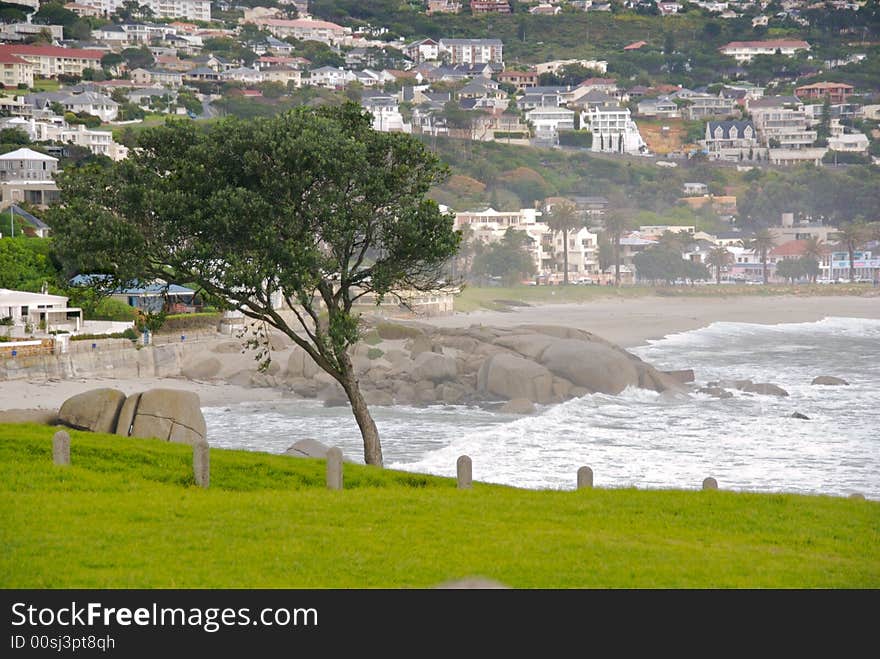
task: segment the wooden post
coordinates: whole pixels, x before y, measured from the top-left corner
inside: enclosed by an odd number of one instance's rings
[[[327,455],[327,472],[326,477],[327,487],[332,490],[343,490],[343,455],[341,449],[337,447],[333,447],[328,450]]]
[[[70,465],[70,435],[65,431],[57,431],[53,437],[53,462],[57,465]]]
[[[577,489],[589,489],[593,487],[593,470],[588,466],[581,466],[577,472]]]
[[[462,455],[457,460],[457,485],[458,489],[472,489],[472,461],[470,457],[466,455]]]
[[[193,463],[194,477],[196,485],[204,488],[208,488],[210,483],[210,462],[209,447],[206,442],[201,442],[193,445]]]
[[[718,490],[718,484],[716,479],[712,477],[708,477],[703,480],[702,485],[702,490]]]

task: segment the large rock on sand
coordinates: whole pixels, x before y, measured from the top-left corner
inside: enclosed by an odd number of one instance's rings
[[[133,416],[130,436],[135,437],[153,437],[173,442],[192,444],[207,442],[207,428],[201,411],[199,398],[197,393],[171,389],[152,389],[142,393]]]
[[[628,386],[640,386],[640,374],[635,361],[624,352],[602,343],[595,343],[572,339],[563,339],[552,342],[541,354],[541,363],[552,373],[592,392],[599,392],[609,394],[618,394]]]
[[[81,393],[64,401],[58,414],[59,420],[65,425],[79,429],[105,433],[112,433],[116,431],[118,417],[126,397],[122,391],[109,388],[101,388]]]
[[[554,398],[553,389],[553,374],[544,366],[519,356],[506,353],[499,353],[486,358],[478,373],[478,391],[509,399],[523,398],[533,402],[544,404],[552,402]]]

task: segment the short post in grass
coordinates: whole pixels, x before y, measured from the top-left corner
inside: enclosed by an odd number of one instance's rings
[[[457,485],[458,489],[471,489],[472,485],[472,461],[470,457],[466,455],[462,455],[457,460]]]
[[[593,472],[591,468],[587,466],[581,466],[577,472],[577,489],[589,489],[593,487]]]
[[[208,444],[204,442],[193,444],[193,465],[194,477],[196,485],[205,488],[209,488],[210,478],[210,461],[209,448]]]
[[[327,473],[326,475],[327,487],[332,490],[343,490],[343,455],[341,449],[337,447],[333,447],[328,450],[327,455]]]
[[[702,490],[718,490],[718,484],[716,479],[712,477],[708,477],[703,480],[702,485]]]
[[[70,465],[70,435],[65,431],[59,431],[54,434],[52,442],[53,456],[53,462],[57,465]]]

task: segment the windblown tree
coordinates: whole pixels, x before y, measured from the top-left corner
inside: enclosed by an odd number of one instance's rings
[[[715,269],[716,279],[716,283],[720,285],[722,271],[725,267],[733,262],[733,256],[725,247],[714,247],[708,254],[706,260],[707,264]]]
[[[862,247],[865,242],[869,239],[870,233],[869,226],[864,222],[863,218],[860,217],[852,222],[842,225],[839,229],[833,236],[844,247],[847,252],[849,261],[849,277],[850,281],[855,281],[855,252]]]
[[[444,265],[459,247],[452,219],[424,194],[447,175],[447,170],[421,143],[406,135],[371,131],[369,117],[354,103],[339,107],[314,109],[302,107],[275,117],[247,122],[230,117],[202,131],[190,122],[175,122],[143,132],[132,156],[107,168],[85,167],[59,176],[62,204],[54,209],[51,219],[58,251],[74,271],[108,273],[110,287],[140,279],[196,284],[226,308],[238,310],[262,327],[282,331],[342,386],[363,436],[365,462],[382,466],[382,451],[378,432],[359,387],[348,350],[359,338],[359,314],[353,305],[364,296],[382,297],[406,290],[437,290]]]
[[[762,280],[765,285],[768,283],[768,270],[767,265],[769,252],[776,246],[775,240],[771,232],[766,227],[757,231],[752,238],[741,241],[742,246],[746,249],[751,250],[759,258],[762,265]]]
[[[561,201],[554,204],[550,211],[547,219],[547,223],[550,229],[555,233],[562,233],[563,243],[563,281],[565,285],[569,285],[568,242],[568,236],[569,232],[581,227],[582,223],[577,214],[576,207],[572,203],[565,201]]]

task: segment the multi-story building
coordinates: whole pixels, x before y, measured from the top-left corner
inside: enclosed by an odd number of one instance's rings
[[[105,51],[66,48],[55,46],[31,45],[0,45],[0,57],[7,58],[11,55],[29,62],[33,67],[33,74],[48,78],[54,78],[61,74],[78,76],[82,76],[84,69],[99,69],[102,56],[106,55]]]
[[[291,20],[267,18],[253,19],[253,24],[268,31],[276,37],[281,38],[292,37],[297,39],[318,41],[329,44],[334,44],[344,39],[350,32],[350,28],[345,28],[332,22],[308,19],[297,19]]]
[[[22,148],[0,156],[0,203],[4,206],[14,203],[26,202],[37,206],[44,207],[60,198],[60,194],[52,176],[57,171],[58,159],[26,148]]]
[[[57,103],[63,106],[65,112],[84,113],[98,117],[103,121],[111,121],[117,118],[118,110],[118,104],[109,97],[95,92],[72,93],[61,91],[63,92],[49,92],[27,95],[24,99],[38,109],[51,109],[53,103]]]
[[[428,61],[434,61],[438,59],[440,50],[439,44],[432,39],[428,38],[419,40],[406,45],[403,49],[404,54],[410,59],[417,63]]]
[[[506,0],[471,0],[470,5],[471,13],[475,15],[483,14],[496,13],[509,14],[511,10],[509,2]]]
[[[845,103],[848,96],[852,95],[854,91],[854,86],[843,83],[821,82],[802,86],[795,89],[795,95],[801,99],[823,99],[827,96],[832,104],[838,104]]]
[[[211,21],[211,0],[144,0],[140,5],[146,5],[152,11],[154,16],[165,18],[184,18],[192,20]],[[78,0],[77,4],[98,11],[101,15],[108,16],[123,6],[125,0]]]
[[[574,130],[574,111],[563,107],[545,106],[547,107],[537,107],[525,113],[526,119],[534,128],[534,137],[538,140],[552,144],[557,144],[560,130]]]
[[[733,98],[728,98],[722,95],[702,94],[694,94],[685,99],[687,103],[684,109],[684,118],[691,120],[698,120],[710,117],[726,117],[734,115],[735,102]]]
[[[450,0],[428,0],[427,5],[426,14],[431,15],[437,13],[458,13],[461,8],[461,3]]]
[[[778,39],[777,40],[757,41],[731,42],[719,48],[722,54],[734,57],[739,62],[749,62],[757,55],[769,55],[780,54],[793,57],[799,50],[810,50],[810,45],[806,41]]]
[[[539,76],[536,72],[532,71],[505,70],[496,75],[499,82],[513,85],[517,91],[523,91],[529,88],[537,86]]]
[[[636,124],[631,118],[629,109],[622,107],[609,107],[597,106],[586,109],[581,115],[581,124],[592,132],[592,151],[603,152],[637,154],[647,152],[647,145],[639,132]]]
[[[757,159],[760,148],[755,127],[750,121],[709,121],[706,125],[705,141],[706,153],[710,159],[733,161]]]
[[[26,85],[32,88],[34,79],[33,75],[34,65],[24,59],[9,52],[0,51],[0,84],[6,87],[16,87],[19,85]]]
[[[397,98],[392,95],[383,95],[381,96],[369,96],[362,98],[361,105],[373,116],[373,129],[382,132],[404,132],[408,133],[412,131],[412,125],[405,122],[399,108]]]
[[[503,43],[498,39],[449,39],[443,38],[439,42],[440,51],[448,54],[452,65],[464,64],[469,65],[476,65],[494,63],[503,65]]]
[[[42,34],[47,34],[51,39],[60,41],[63,37],[63,26],[59,25],[54,25],[27,23],[11,23],[0,25],[0,39],[13,41],[22,39],[26,37]]]
[[[817,132],[809,129],[810,121],[804,109],[803,104],[797,97],[766,97],[748,102],[748,109],[752,116],[756,130],[763,145],[774,148],[793,149],[800,149],[812,146],[817,138]]]

